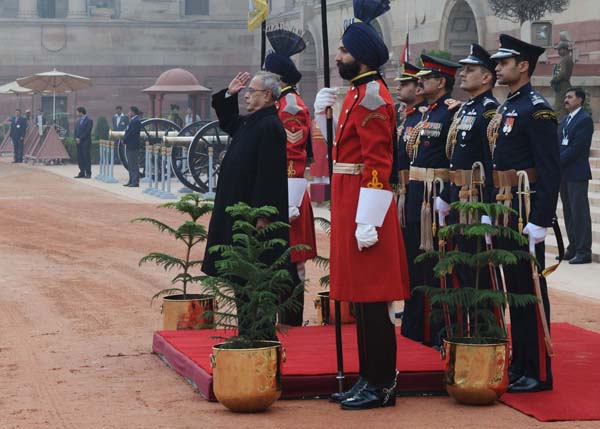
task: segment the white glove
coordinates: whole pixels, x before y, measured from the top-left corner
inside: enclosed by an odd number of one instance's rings
[[[356,238],[359,251],[361,251],[366,248],[370,247],[374,245],[378,242],[378,234],[375,226],[365,224],[357,223],[357,227],[355,233]]]
[[[492,225],[492,221],[490,217],[486,215],[482,215],[481,219],[481,223],[483,224]],[[488,232],[487,234],[486,232],[485,239],[487,245],[491,245],[492,243],[491,236]]]
[[[299,208],[295,206],[291,206],[288,208],[289,220],[290,223],[299,217],[300,213]]]
[[[529,235],[529,249],[531,253],[535,251],[535,245],[544,241],[546,237],[547,233],[547,228],[538,226],[532,223],[528,223],[523,230],[523,233]]]
[[[440,197],[438,196],[436,199],[435,204],[437,212],[438,210],[438,214],[439,222],[440,226],[445,226],[445,219],[448,215],[450,212],[450,205]]]
[[[316,96],[314,105],[315,115],[321,114],[325,113],[326,109],[330,107],[334,106],[337,101],[337,88],[329,88],[325,87],[318,92]]]

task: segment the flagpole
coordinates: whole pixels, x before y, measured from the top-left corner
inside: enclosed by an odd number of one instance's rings
[[[266,54],[266,20],[262,22],[261,27],[261,59],[260,68],[262,69],[265,60]]]
[[[335,299],[334,306],[336,346],[337,368],[337,374],[336,378],[338,383],[338,390],[340,393],[344,391],[344,378],[343,357],[342,342],[341,319],[341,302]],[[330,87],[329,48],[326,0],[321,0],[321,15],[322,27],[323,49],[323,63],[324,87]],[[333,162],[333,111],[329,107],[326,112],[327,116],[327,137],[328,157],[330,184],[331,187],[331,181]]]

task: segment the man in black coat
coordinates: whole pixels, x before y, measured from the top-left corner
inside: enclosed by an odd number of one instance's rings
[[[122,106],[115,106],[115,113],[112,118],[112,131],[124,131],[129,123],[129,117],[122,112]]]
[[[140,133],[142,129],[141,116],[139,109],[135,106],[131,106],[128,113],[130,120],[125,130],[125,134],[123,138],[123,142],[126,147],[126,157],[128,165],[129,177],[129,181],[123,186],[130,187],[139,187],[139,178],[140,176],[138,160],[139,151],[141,143],[140,138]]]
[[[14,163],[23,163],[23,146],[27,128],[28,124],[26,119],[21,115],[21,110],[16,108],[15,115],[10,122],[10,136],[13,143],[14,153]]]
[[[286,158],[286,132],[279,118],[275,104],[280,95],[279,77],[271,73],[260,72],[251,79],[249,73],[238,73],[227,89],[213,95],[212,106],[216,111],[221,129],[231,136],[232,140],[221,166],[212,215],[209,226],[208,236],[202,271],[211,277],[219,274],[214,264],[221,259],[221,255],[208,251],[215,245],[228,245],[232,243],[233,218],[225,212],[226,208],[240,202],[244,202],[253,207],[270,206],[277,208],[279,214],[270,219],[259,219],[257,226],[265,226],[271,221],[279,221],[288,222],[288,199]],[[249,115],[243,116],[238,113],[238,93],[245,88],[244,100]],[[287,229],[281,238],[289,241]],[[285,249],[278,249],[277,254]],[[280,255],[270,255],[274,258]]]
[[[559,130],[561,179],[560,194],[569,243],[565,257],[572,264],[580,264],[591,263],[591,251],[592,243],[591,220],[588,195],[589,181],[592,177],[589,161],[590,150],[594,128],[593,120],[582,108],[586,95],[582,88],[569,88],[565,94],[564,105],[569,114],[562,120]]]
[[[80,173],[74,178],[91,178],[91,147],[92,139],[91,135],[93,126],[93,122],[87,115],[86,109],[83,107],[77,107],[77,113],[78,119],[75,126],[75,137],[77,149],[77,157]]]

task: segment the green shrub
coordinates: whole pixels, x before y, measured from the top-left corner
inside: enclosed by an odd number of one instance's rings
[[[103,116],[101,116],[97,119],[93,137],[94,137],[94,140],[106,140],[108,139],[110,127],[107,118]]]
[[[64,146],[68,153],[70,157],[70,161],[73,163],[77,163],[77,152],[75,140],[73,137],[68,137],[63,140]],[[91,147],[91,164],[99,164],[99,140],[93,140]]]

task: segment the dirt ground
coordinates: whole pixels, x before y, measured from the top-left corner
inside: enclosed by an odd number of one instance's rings
[[[150,296],[168,284],[168,277],[160,270],[151,266],[139,268],[137,263],[141,256],[152,250],[176,251],[176,247],[149,226],[128,223],[130,219],[139,216],[155,216],[167,221],[179,222],[178,215],[165,210],[157,210],[153,204],[141,203],[30,167],[13,165],[1,160],[0,168],[0,428],[133,428],[256,427],[438,427],[448,428],[539,427],[541,423],[501,404],[488,407],[464,407],[445,397],[420,397],[400,398],[396,407],[368,412],[344,412],[325,400],[278,401],[268,412],[255,415],[232,414],[218,404],[207,402],[151,352],[152,332],[160,328],[161,318],[158,306],[150,307]],[[552,292],[553,321],[565,321],[600,332],[600,302],[561,292]],[[306,300],[306,318],[314,322],[316,316],[312,302],[319,289],[317,268],[310,264],[307,270],[312,281]],[[600,427],[600,422],[545,423],[549,427]],[[327,248],[326,238],[321,232],[319,242],[322,252]]]

